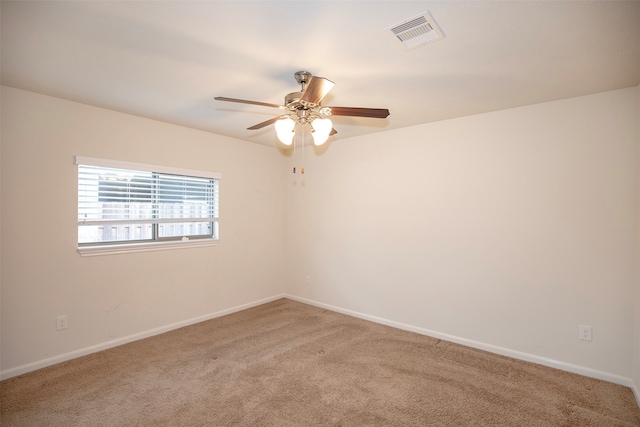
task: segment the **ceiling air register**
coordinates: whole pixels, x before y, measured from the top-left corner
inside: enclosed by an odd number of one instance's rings
[[[409,18],[387,29],[396,41],[400,42],[407,50],[443,39],[444,35],[439,27],[428,11],[423,14]]]

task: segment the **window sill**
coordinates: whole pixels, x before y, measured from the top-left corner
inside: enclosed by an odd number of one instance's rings
[[[78,247],[77,251],[82,257],[130,253],[177,249],[198,247],[215,246],[219,243],[217,239],[194,239],[192,240],[178,241],[156,242],[143,243],[123,244],[96,246],[88,246]]]

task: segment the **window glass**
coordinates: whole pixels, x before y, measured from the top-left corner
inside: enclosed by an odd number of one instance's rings
[[[78,246],[150,242],[159,242],[165,240],[183,240],[204,238],[217,239],[218,221],[218,179],[211,176],[184,175],[153,170],[152,165],[146,170],[107,167],[101,164],[109,161],[83,162],[84,158],[77,158],[78,168]]]

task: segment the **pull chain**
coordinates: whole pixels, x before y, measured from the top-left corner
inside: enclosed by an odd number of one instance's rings
[[[304,157],[305,149],[304,138],[305,136],[303,131],[302,133],[302,159],[301,161],[302,165],[301,170],[301,174],[304,174],[305,170],[304,169]]]
[[[293,170],[294,175],[296,172],[296,165],[295,167],[296,161],[296,148],[295,127],[294,125],[294,129],[293,148],[293,164],[294,162]]]

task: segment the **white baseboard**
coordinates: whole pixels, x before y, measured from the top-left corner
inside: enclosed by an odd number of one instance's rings
[[[285,293],[252,302],[154,329],[81,349],[6,370],[0,372],[0,380],[6,379],[69,360],[101,351],[198,323],[267,303],[283,298],[287,298],[292,300],[381,324],[408,331],[448,341],[497,354],[542,365],[630,387],[634,394],[640,407],[640,391],[630,378],[538,356],[442,333],[342,308],[299,297]]]
[[[631,387],[631,388],[634,393],[638,406],[640,407],[640,390],[638,385],[634,384]]]
[[[630,378],[625,377],[589,368],[542,357],[501,347],[454,336],[446,334],[369,315],[303,298],[288,294],[284,296],[289,299],[366,320],[400,329],[448,341],[497,354],[554,368],[602,380],[629,387],[633,390],[640,407],[640,394]]]
[[[153,336],[222,316],[240,311],[280,299],[286,297],[285,293],[245,304],[194,318],[182,321],[114,340],[70,352],[2,371],[0,371],[0,380],[6,379],[76,358],[94,353]]]

